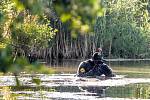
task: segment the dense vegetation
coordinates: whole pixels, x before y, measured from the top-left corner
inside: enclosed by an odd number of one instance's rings
[[[18,75],[29,73],[29,77],[31,77],[31,81],[27,80],[29,85],[28,87],[24,86],[16,89],[25,92],[29,90],[33,95],[31,88],[35,88],[33,92],[37,91],[41,91],[41,95],[43,93],[42,89],[45,88],[40,86],[41,80],[37,73],[54,73],[53,70],[48,67],[44,64],[40,64],[37,60],[37,58],[39,62],[41,60],[47,63],[51,62],[53,60],[57,61],[61,59],[78,59],[89,58],[94,52],[96,48],[101,47],[106,58],[150,58],[150,21],[149,17],[150,11],[150,0],[0,0],[0,75],[4,75],[7,74],[15,76],[15,81],[17,86],[24,85],[20,83]],[[119,74],[122,73],[128,75],[133,78],[133,76],[140,77],[138,76],[144,75],[147,77],[148,70],[145,72],[139,72],[139,70],[142,71],[138,66],[137,71],[133,68],[121,68],[122,72],[117,69],[121,66],[114,70]],[[145,98],[149,98],[149,88],[143,87],[136,86],[134,89],[136,93],[136,97]],[[11,86],[10,87],[5,86],[1,86],[2,88],[0,91],[4,94],[3,98],[10,100],[10,93],[15,94],[11,91],[17,87]],[[30,83],[36,83],[40,87],[30,87]],[[64,68],[63,67],[58,70],[69,70],[69,73],[72,68],[68,69],[68,67]],[[42,81],[51,83],[53,81],[47,80]],[[16,96],[23,95],[20,91]],[[143,92],[144,96],[140,94]],[[129,71],[130,69],[135,71]],[[118,91],[120,92],[120,86]],[[110,89],[108,92],[112,92]],[[47,92],[47,86],[46,89]]]
[[[146,58],[150,57],[149,48],[150,41],[149,32],[150,28],[149,19],[149,7],[150,5],[148,0],[2,0],[0,3],[0,37],[1,59],[3,59],[3,55],[2,51],[6,51],[7,47],[11,48],[11,53],[8,53],[11,55],[12,63],[14,63],[18,57],[27,57],[31,53],[35,53],[37,57],[43,59],[48,62],[54,59],[58,59],[69,58],[73,59],[75,58],[79,59],[83,58],[87,58],[91,56],[97,47],[102,47],[105,57],[110,58]]]
[[[56,41],[57,41],[54,47],[53,48],[57,51],[55,55],[58,53],[62,53],[62,55],[66,58],[84,58],[88,57],[93,53],[95,48],[100,47],[102,46],[105,57],[114,58],[148,58],[149,56],[149,1],[147,0],[100,0],[86,0],[79,1],[77,0],[71,0],[73,1],[66,0],[58,1],[56,0],[53,4],[59,17],[59,18],[63,24],[61,24],[62,29],[59,32],[59,34],[56,34]]]
[[[3,0],[1,1],[0,2],[0,49],[0,71],[5,73],[10,71],[14,73],[16,75],[20,72],[24,70],[32,72],[34,71],[39,72],[48,72],[47,68],[40,65],[36,63],[33,63],[33,65],[30,65],[28,60],[27,57],[30,53],[34,53],[41,49],[48,47],[48,44],[54,35],[56,31],[56,30],[49,26],[50,21],[47,18],[45,14],[44,16],[43,9],[39,7],[42,5],[42,2],[38,2],[34,0],[18,1],[20,0]],[[37,6],[32,6],[35,5]]]

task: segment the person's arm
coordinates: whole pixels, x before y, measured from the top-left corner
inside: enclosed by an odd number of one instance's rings
[[[96,68],[93,68],[87,72],[78,74],[79,77],[83,77],[94,76],[95,71],[93,70]]]
[[[107,77],[114,77],[115,75],[112,70],[108,65],[104,64],[102,64],[99,68],[99,69],[102,73],[103,74]]]
[[[106,61],[103,57],[102,55],[101,59],[103,62],[107,62]]]
[[[79,77],[83,77],[82,76],[86,71],[84,67],[85,62],[81,62],[79,65],[77,72],[77,76]]]
[[[91,70],[87,71],[85,68],[85,65],[83,61],[79,66],[77,72],[77,76],[80,77],[94,76],[94,68],[95,70],[94,66]]]

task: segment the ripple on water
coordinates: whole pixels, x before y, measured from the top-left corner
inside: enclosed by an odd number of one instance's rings
[[[105,92],[106,89],[110,87],[125,86],[130,84],[145,83],[150,83],[150,78],[125,78],[121,76],[116,76],[119,78],[113,78],[105,80],[101,80],[96,78],[79,78],[74,76],[76,75],[72,74],[51,74],[53,75],[37,74],[38,78],[41,79],[41,84],[38,86],[34,83],[32,81],[32,77],[29,76],[31,75],[24,75],[18,76],[19,80],[22,85],[30,87],[30,89],[18,90],[14,90],[16,91],[11,90],[13,94],[26,94],[30,96],[21,95],[17,96],[18,100],[30,99],[34,100],[35,99],[36,100],[40,98],[45,98],[44,100],[49,99],[47,100],[51,99],[58,100],[58,99],[63,100],[61,99],[68,100],[66,99],[71,100],[69,99],[76,100],[95,100],[99,99],[104,100],[114,100],[112,99],[119,100],[124,100],[124,98],[115,97],[117,98],[106,97]],[[0,76],[0,85],[1,87],[6,86],[15,86],[15,77],[13,76]],[[42,88],[38,90],[37,87],[40,87]],[[48,90],[48,88],[54,89],[52,90]],[[131,100],[127,98],[126,98],[125,100]]]

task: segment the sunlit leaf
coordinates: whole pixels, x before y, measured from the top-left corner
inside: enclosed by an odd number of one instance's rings
[[[73,28],[79,29],[81,27],[82,21],[81,23],[80,19],[77,19],[73,18],[72,20],[72,24]]]
[[[39,78],[32,78],[33,83],[37,83],[35,84],[40,85],[41,81]]]
[[[77,38],[77,33],[74,31],[71,32],[71,37],[73,38]]]
[[[11,96],[12,98],[11,93],[11,91],[9,87],[5,86],[3,88],[2,86],[2,91],[1,91],[3,95],[3,99],[6,100],[12,100]]]
[[[84,33],[88,32],[90,28],[89,27],[88,25],[81,25],[81,32],[85,32]]]
[[[105,9],[104,8],[100,8],[97,13],[98,18],[99,17],[104,16],[104,13]]]
[[[66,22],[67,21],[71,18],[71,14],[62,14],[61,17],[60,17],[62,22]]]
[[[20,0],[12,0],[15,4],[18,10],[21,11],[25,9],[23,4],[24,3],[20,2]]]
[[[3,48],[7,47],[6,46],[6,44],[0,43],[0,49]]]

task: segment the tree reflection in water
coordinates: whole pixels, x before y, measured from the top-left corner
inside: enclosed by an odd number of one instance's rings
[[[102,87],[96,86],[90,86],[86,87],[79,87],[80,90],[86,92],[93,93],[89,95],[91,95],[96,96],[100,98],[102,98],[106,96],[106,89],[110,88],[107,86]]]

